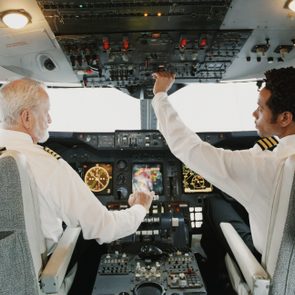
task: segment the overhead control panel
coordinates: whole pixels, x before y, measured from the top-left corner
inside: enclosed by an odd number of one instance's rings
[[[197,82],[219,82],[224,76],[227,70],[239,53],[251,34],[252,29],[232,29],[222,30],[221,26],[226,14],[231,6],[231,0],[165,1],[130,1],[126,0],[102,1],[91,1],[83,2],[75,0],[37,0],[37,1],[57,40],[73,69],[85,87],[106,87],[110,86],[125,90],[135,97],[140,98],[152,98],[152,72],[166,70],[176,72],[176,83],[180,88],[184,83]]]
[[[126,88],[133,95],[139,98],[141,88],[145,90],[145,97],[149,97],[150,93],[147,89],[153,84],[152,75],[155,71],[167,70],[176,73],[176,83],[205,82],[219,82],[226,71],[238,54],[251,33],[251,30],[224,31],[218,30],[201,30],[199,31],[185,31],[181,32],[169,31],[154,31],[119,33],[108,35],[103,34],[76,36],[61,36],[57,38],[72,66],[74,71],[78,74],[86,87],[93,87],[112,86],[120,88]]]

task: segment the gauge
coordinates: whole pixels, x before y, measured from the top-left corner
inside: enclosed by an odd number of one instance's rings
[[[125,169],[127,166],[127,162],[123,160],[119,160],[117,163],[117,167],[121,170]]]
[[[117,177],[116,179],[116,183],[120,185],[127,183],[126,182],[126,178],[124,174],[120,173]]]
[[[206,188],[205,183],[205,179],[199,175],[197,174],[193,176],[191,180],[191,186],[195,188],[196,189],[202,189]]]
[[[108,185],[110,180],[110,176],[107,170],[103,167],[102,167],[98,164],[86,171],[86,173],[84,179],[85,183],[87,184],[91,191],[96,192],[100,192],[104,190]]]
[[[192,170],[185,166],[183,166],[183,188],[185,193],[207,192],[211,192],[213,189],[212,185],[208,182],[200,175],[192,171]]]
[[[129,194],[128,191],[129,190],[125,187],[119,187],[117,190],[118,199],[127,199]]]

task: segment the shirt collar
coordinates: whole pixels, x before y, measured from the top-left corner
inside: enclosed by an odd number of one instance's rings
[[[32,140],[31,136],[26,133],[17,131],[4,129],[0,129],[0,144],[2,145],[6,143],[8,141],[10,142],[17,141],[18,144],[23,143],[29,143],[33,144],[33,140]]]
[[[293,135],[289,135],[279,139],[279,144],[291,144],[293,143],[295,147],[295,134],[291,134]]]

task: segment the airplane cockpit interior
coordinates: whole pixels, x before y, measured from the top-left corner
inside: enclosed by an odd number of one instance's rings
[[[239,293],[229,284],[224,292],[208,284],[208,274],[202,266],[202,260],[205,255],[200,242],[204,229],[205,202],[213,196],[224,196],[223,192],[200,175],[189,168],[173,155],[158,127],[157,120],[151,104],[153,96],[153,72],[168,71],[176,73],[175,82],[168,94],[174,94],[191,84],[228,84],[238,82],[262,85],[265,71],[275,68],[295,66],[295,12],[290,9],[294,1],[287,0],[184,0],[180,1],[168,0],[111,0],[107,1],[91,0],[0,0],[0,85],[17,78],[28,77],[45,82],[49,90],[74,91],[80,89],[99,89],[112,88],[122,92],[138,102],[140,119],[140,128],[131,130],[118,128],[112,131],[104,132],[98,124],[91,132],[82,130],[55,130],[50,132],[50,138],[43,144],[64,159],[79,175],[98,200],[110,210],[123,210],[128,208],[128,196],[137,191],[153,191],[155,196],[149,211],[140,226],[135,233],[108,244],[101,257],[91,295],[196,295],[269,294],[259,285],[260,292]],[[196,131],[202,140],[222,149],[241,150],[253,147],[259,138],[254,128],[250,130],[232,130]],[[23,28],[11,28],[6,22],[11,12],[27,18],[27,25]],[[63,110],[66,122],[66,113],[71,113],[71,103],[69,99]],[[116,121],[112,112],[106,115],[109,121]],[[202,105],[191,106],[192,113],[195,108],[202,109]],[[121,115],[126,118],[133,115],[127,112]],[[84,117],[76,117],[78,123]],[[101,115],[97,109],[97,118]]]
[[[61,134],[53,132],[46,145],[58,153],[74,168],[96,196],[111,210],[120,210],[128,207],[127,200],[131,192],[149,190],[154,191],[156,195],[149,212],[137,231],[132,235],[111,243],[108,247],[108,252],[101,259],[94,287],[93,294],[182,294],[208,294],[194,253],[203,253],[199,243],[199,239],[202,232],[203,210],[205,199],[222,193],[202,177],[185,166],[171,153],[161,133],[157,130],[118,130],[112,133],[83,133]],[[229,133],[209,133],[199,134],[203,139],[217,146],[228,148],[247,148],[253,145],[257,139],[257,135],[252,131],[246,136]],[[239,141],[238,147],[235,146],[235,141]]]

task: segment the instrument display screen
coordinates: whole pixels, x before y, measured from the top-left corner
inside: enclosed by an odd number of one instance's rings
[[[157,194],[159,195],[163,194],[163,177],[161,164],[157,163],[140,163],[136,164],[133,164],[132,171],[132,192],[141,191],[147,192],[148,191],[154,191],[156,195]]]
[[[112,164],[108,163],[94,163],[90,164],[84,164],[83,167],[85,172],[86,170],[84,177],[84,181],[90,189],[92,192],[100,194],[110,195],[112,192],[112,177],[113,169]]]
[[[213,186],[206,180],[200,175],[196,173],[184,165],[182,167],[182,178],[183,192],[189,194],[193,193],[206,192],[212,192],[213,190]]]

